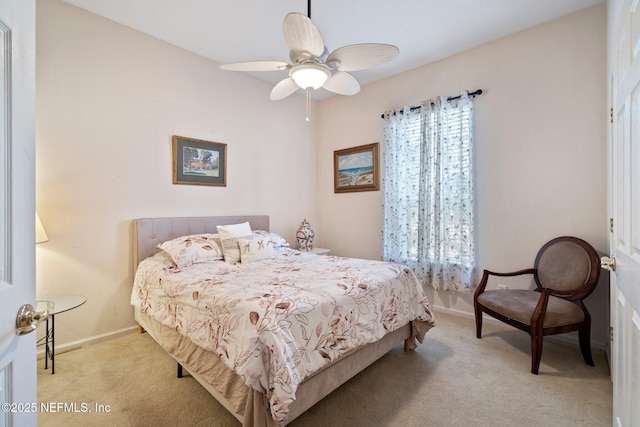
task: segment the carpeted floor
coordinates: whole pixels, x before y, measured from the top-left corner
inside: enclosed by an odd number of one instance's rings
[[[595,368],[584,364],[579,347],[545,339],[540,375],[530,374],[530,343],[528,335],[515,329],[485,321],[482,340],[475,339],[474,320],[437,312],[438,325],[428,333],[424,342],[415,352],[405,353],[400,345],[291,423],[291,427],[358,426],[448,426],[610,426],[612,422],[612,389],[607,362],[603,353],[594,352]],[[219,404],[192,377],[176,378],[176,363],[146,334],[133,333],[56,356],[56,375],[44,370],[43,361],[39,361],[38,384],[38,402],[63,402],[60,412],[39,413],[39,427],[70,426],[240,426],[239,422]]]

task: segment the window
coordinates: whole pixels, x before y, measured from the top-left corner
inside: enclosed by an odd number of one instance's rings
[[[418,108],[405,108],[389,115],[385,127],[384,164],[383,259],[408,265],[424,281],[437,289],[470,291],[474,281],[475,271],[474,220],[473,144],[472,129],[473,102],[465,92],[458,100],[428,102]]]

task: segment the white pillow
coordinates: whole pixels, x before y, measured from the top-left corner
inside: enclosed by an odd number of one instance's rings
[[[252,238],[252,232],[249,223],[245,221],[245,223],[221,226],[217,226],[217,230],[221,241],[222,251],[224,255],[224,260],[229,263],[237,263],[241,261],[240,250],[238,244],[238,238]]]
[[[268,237],[272,243],[274,248],[281,247],[290,247],[289,243],[282,237],[280,235],[262,230],[253,230],[253,234],[259,237]]]
[[[222,250],[216,241],[218,235],[210,234],[199,234],[195,235],[182,236],[175,239],[158,244],[157,247],[169,254],[174,262],[179,268],[183,268],[193,264],[198,263],[220,260],[224,259]]]
[[[241,263],[248,263],[270,258],[272,258],[274,253],[273,244],[271,240],[267,237],[254,237],[250,239],[238,238],[238,244],[240,249]]]

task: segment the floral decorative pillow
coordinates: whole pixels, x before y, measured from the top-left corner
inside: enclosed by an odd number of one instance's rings
[[[238,239],[243,238],[250,238],[253,236],[252,231],[248,222],[222,226],[217,226],[217,230],[220,238],[222,250],[225,262],[232,263],[237,263],[241,261],[240,250],[238,243]]]
[[[218,235],[210,234],[199,234],[195,235],[182,236],[172,240],[161,243],[157,247],[169,254],[173,261],[179,268],[183,268],[193,264],[224,259],[222,250],[216,241]]]
[[[272,258],[274,254],[273,242],[267,237],[253,237],[255,238],[246,239],[242,238],[238,239],[238,244],[240,249],[241,263],[248,263],[270,258]]]
[[[253,230],[253,234],[259,237],[268,237],[272,243],[274,248],[281,247],[290,247],[289,243],[282,237],[280,235],[262,230]]]

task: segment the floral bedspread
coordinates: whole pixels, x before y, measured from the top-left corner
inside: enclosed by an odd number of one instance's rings
[[[221,261],[202,263],[179,269],[163,251],[141,262],[137,269],[131,300],[132,305],[189,338],[198,345],[219,355],[226,365],[242,378],[247,385],[267,395],[273,420],[280,423],[285,418],[298,386],[304,379],[346,353],[362,345],[373,342],[411,321],[423,321],[422,334],[416,338],[421,342],[425,333],[434,323],[434,317],[428,300],[413,273],[404,266],[384,262],[308,254],[282,248],[274,258],[247,264],[231,264]]]

